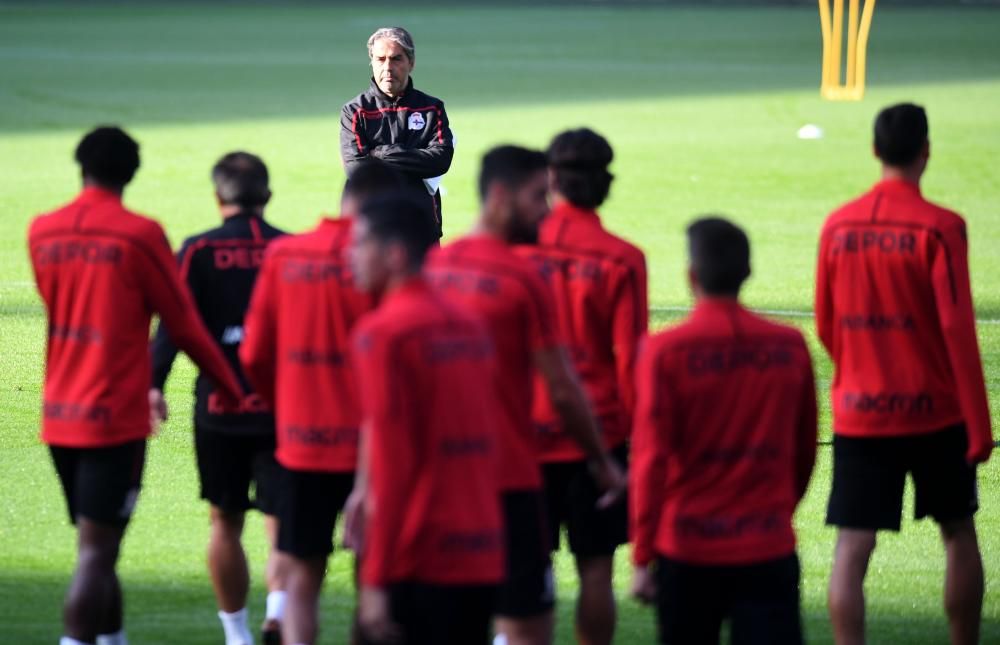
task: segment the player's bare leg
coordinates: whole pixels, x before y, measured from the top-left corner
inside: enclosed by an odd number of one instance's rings
[[[249,587],[249,572],[245,553],[241,541],[244,519],[244,513],[228,513],[213,505],[211,509],[211,530],[207,558],[207,564],[218,604],[222,611],[228,613],[236,612],[245,608]]]
[[[951,641],[955,645],[971,645],[979,642],[979,637],[984,589],[984,578],[982,561],[974,521],[971,517],[965,519],[944,523],[940,526],[946,553],[946,571],[944,593],[944,605],[949,620]]]
[[[613,639],[616,623],[616,604],[612,584],[613,556],[599,556],[597,557],[577,558],[576,562],[580,583],[580,588],[576,609],[576,628],[577,642],[581,645],[610,645]]]
[[[305,559],[287,556],[287,604],[282,625],[283,642],[310,645],[316,641],[318,630],[318,602],[326,567],[326,557]]]
[[[841,528],[838,533],[828,597],[829,610],[834,632],[835,642],[839,645],[862,645],[865,641],[865,602],[863,585],[872,553],[876,544],[876,532],[869,530],[864,530]]]
[[[262,627],[263,633],[276,632],[280,634],[280,625],[283,614],[283,607],[272,607],[272,598],[276,593],[282,594],[286,591],[288,570],[288,556],[277,550],[278,520],[274,515],[264,515],[264,526],[269,542],[269,552],[266,567],[266,585],[269,593],[267,611]]]
[[[64,623],[67,636],[83,642],[94,642],[98,634],[112,634],[120,631],[122,627],[122,606],[120,585],[115,570],[124,529],[95,522],[78,516],[78,559],[77,566],[64,603]]]
[[[553,642],[554,624],[554,612],[550,610],[543,614],[527,618],[496,618],[495,623],[495,631],[506,638],[506,645],[548,645]]]

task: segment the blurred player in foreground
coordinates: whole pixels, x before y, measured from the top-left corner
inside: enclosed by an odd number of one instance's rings
[[[281,476],[275,460],[274,416],[255,391],[247,395],[236,409],[221,406],[215,389],[204,374],[199,374],[195,389],[196,400],[194,413],[195,447],[202,498],[210,502],[211,528],[207,561],[227,645],[250,645],[253,641],[248,625],[246,603],[251,579],[241,539],[246,511],[255,507],[263,514],[270,547],[266,571],[268,593],[263,634],[264,645],[280,642],[280,623],[285,597],[285,567],[274,547],[277,531],[277,497]],[[186,240],[178,254],[181,278],[187,282],[201,317],[235,371],[242,374],[237,353],[244,336],[244,318],[266,247],[283,232],[264,221],[264,210],[271,197],[267,167],[258,157],[245,152],[233,152],[222,157],[213,167],[211,175],[223,224]],[[167,406],[162,392],[178,350],[164,325],[160,325],[152,344],[152,386],[149,396],[155,424],[167,420]],[[249,499],[250,484],[254,484],[255,501]]]
[[[922,198],[920,182],[929,158],[928,122],[923,107],[904,103],[882,110],[874,124],[874,151],[882,165],[882,179],[868,193],[838,209],[826,220],[820,241],[816,291],[817,330],[835,365],[832,393],[834,436],[833,482],[826,521],[839,528],[829,592],[829,608],[837,643],[864,643],[865,602],[863,585],[878,530],[899,531],[906,474],[912,474],[915,492],[915,518],[930,516],[939,524],[946,554],[945,604],[953,643],[978,643],[984,589],[983,568],[973,516],[978,508],[976,465],[989,459],[993,446],[989,408],[978,344],[969,277],[967,232],[963,218]]]
[[[536,244],[522,246],[517,250],[536,263],[554,296],[560,335],[568,344],[569,355],[600,422],[603,448],[612,452],[619,468],[625,468],[635,393],[633,381],[637,350],[648,324],[646,261],[640,249],[604,230],[596,210],[608,196],[613,176],[608,170],[614,154],[605,138],[587,128],[563,132],[552,141],[547,154],[553,209],[541,225]],[[576,636],[581,645],[611,645],[617,619],[612,577],[614,552],[628,541],[627,499],[623,498],[605,509],[596,503],[603,493],[593,479],[587,457],[569,435],[542,379],[537,379],[533,416],[537,427],[550,535],[550,548],[558,551],[562,526],[566,525],[570,549],[575,558],[580,585],[576,611]]]
[[[355,220],[350,255],[357,286],[381,298],[378,308],[359,322],[353,336],[353,360],[358,375],[367,457],[359,601],[359,619],[364,643],[400,642],[469,645],[489,643],[496,586],[504,577],[504,534],[498,483],[498,435],[493,422],[502,415],[496,392],[495,351],[487,330],[477,318],[445,300],[420,276],[424,257],[435,241],[431,209],[424,198],[397,196],[367,201]]]
[[[661,643],[718,643],[721,623],[728,619],[733,643],[801,644],[799,591],[800,570],[791,516],[807,488],[815,460],[817,429],[815,386],[809,353],[802,335],[795,329],[772,323],[741,307],[737,295],[750,272],[748,240],[742,230],[720,218],[696,220],[688,229],[690,262],[689,277],[697,304],[687,321],[649,338],[640,356],[636,379],[638,396],[631,450],[631,523],[634,566],[632,593],[643,601],[657,604]]]
[[[355,290],[345,256],[357,204],[380,191],[399,187],[398,175],[380,163],[372,161],[356,171],[347,182],[343,192],[340,218],[323,218],[313,231],[285,238],[272,245],[266,257],[247,318],[246,339],[240,353],[248,376],[274,406],[277,419],[277,459],[286,471],[280,497],[278,549],[289,557],[288,602],[283,629],[284,642],[295,645],[315,643],[318,629],[318,602],[333,541],[335,521],[354,485],[360,418],[354,372],[349,365],[349,336],[356,320],[371,308],[371,298]]]
[[[66,497],[70,518],[78,530],[78,564],[65,601],[63,645],[123,645],[122,595],[116,569],[119,547],[139,494],[147,438],[151,432],[149,401],[150,361],[148,346],[151,316],[158,312],[176,343],[216,383],[223,404],[234,404],[244,396],[241,384],[201,321],[186,287],[179,279],[168,242],[159,224],[124,208],[121,195],[139,167],[139,145],[117,127],[100,127],[87,134],[76,149],[76,159],[81,166],[84,189],[72,203],[32,221],[27,239],[36,282],[49,316],[44,390],[42,440],[48,444]]]
[[[513,146],[502,146],[491,150],[483,157],[479,186],[482,203],[479,221],[472,233],[433,253],[428,263],[429,280],[449,299],[481,315],[488,326],[497,348],[498,379],[494,386],[503,403],[499,421],[500,479],[507,534],[507,579],[499,594],[497,630],[510,645],[543,645],[552,641],[554,590],[535,433],[531,418],[533,375],[536,368],[560,421],[580,455],[583,469],[596,478],[591,505],[598,506],[600,496],[605,495],[604,506],[623,496],[626,482],[622,471],[602,446],[596,422],[558,335],[553,299],[533,264],[514,254],[511,244],[535,242],[539,224],[547,213],[547,163],[544,153]]]

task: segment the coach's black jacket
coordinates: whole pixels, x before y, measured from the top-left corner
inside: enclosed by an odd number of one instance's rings
[[[252,213],[244,212],[225,219],[221,226],[187,239],[178,253],[181,277],[189,287],[201,316],[209,332],[219,344],[230,364],[240,377],[246,390],[250,391],[240,366],[238,352],[243,336],[243,322],[266,246],[283,232]],[[195,421],[198,426],[210,430],[246,434],[266,434],[274,431],[274,418],[254,393],[244,400],[241,412],[220,409],[211,380],[199,373],[195,387]],[[152,386],[162,390],[178,351],[161,323],[151,344],[152,362]]]
[[[341,154],[347,174],[350,175],[356,165],[368,158],[379,159],[401,172],[421,194],[430,195],[422,180],[445,174],[450,167],[454,151],[453,140],[443,102],[414,88],[412,78],[404,94],[394,99],[383,93],[372,78],[369,89],[343,106],[341,117]],[[440,225],[440,194],[438,190],[433,197],[435,212]]]

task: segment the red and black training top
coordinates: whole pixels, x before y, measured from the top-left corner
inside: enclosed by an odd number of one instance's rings
[[[555,314],[551,295],[532,264],[517,256],[505,242],[491,236],[476,235],[460,239],[432,253],[425,268],[429,281],[451,300],[479,314],[487,324],[497,349],[498,381],[495,386],[502,403],[499,423],[501,458],[501,489],[506,490],[537,490],[542,486],[537,457],[538,449],[535,431],[531,416],[533,395],[534,357],[536,352],[558,347]]]
[[[637,247],[605,230],[596,212],[564,202],[556,205],[542,224],[537,246],[519,247],[518,252],[535,261],[554,295],[560,335],[569,345],[570,355],[600,422],[606,449],[625,443],[629,435],[635,396],[633,377],[638,346],[648,327],[647,275],[644,255]],[[534,419],[539,431],[540,455],[544,462],[579,460],[585,458],[581,449],[564,431],[542,382],[538,378],[535,385]]]
[[[630,518],[634,563],[645,567],[657,554],[694,564],[731,565],[760,562],[792,554],[796,545],[791,516],[805,491],[815,460],[817,425],[815,389],[810,355],[799,331],[764,320],[744,309],[734,300],[713,299],[700,302],[688,320],[671,329],[650,337],[643,347],[637,370],[638,401],[631,447],[630,482]]]
[[[831,214],[823,228],[819,251],[815,307],[818,333],[835,364],[832,398],[835,434],[860,437],[900,436],[931,432],[964,421],[969,436],[969,458],[986,459],[993,445],[988,404],[976,332],[968,266],[968,247],[965,222],[958,214],[924,200],[917,185],[900,180],[887,180],[876,184],[872,190]]]
[[[37,285],[48,312],[48,340],[44,394],[42,438],[47,444],[74,447],[112,446],[150,435],[148,392],[150,385],[149,329],[152,314],[158,313],[177,344],[234,400],[244,395],[240,383],[204,326],[178,273],[166,238],[159,224],[123,208],[120,196],[97,187],[88,187],[69,205],[36,218],[30,226],[28,243]]]
[[[185,240],[177,256],[181,278],[187,283],[202,319],[236,373],[243,376],[237,352],[244,336],[244,318],[265,250],[270,242],[285,233],[251,212],[241,212],[225,219],[220,226]],[[231,433],[269,434],[274,432],[274,420],[270,409],[255,392],[248,392],[238,407],[222,405],[211,381],[200,372],[195,385],[195,420],[200,428]],[[152,357],[152,385],[162,391],[178,351],[165,326],[161,323],[151,345]]]
[[[496,584],[504,576],[504,544],[497,474],[497,433],[493,420],[501,416],[496,393],[494,346],[486,328],[477,317],[453,304],[420,279],[414,279],[385,296],[379,308],[358,322],[353,341],[355,364],[358,373],[365,432],[369,434],[369,483],[366,507],[368,515],[360,576],[363,585],[378,586],[404,581],[451,585]]]
[[[276,459],[288,469],[323,472],[352,472],[356,467],[360,418],[355,375],[349,363],[349,335],[357,319],[371,308],[371,298],[356,290],[344,254],[350,238],[351,219],[325,219],[312,232],[277,239],[268,249],[248,310],[240,356],[247,376],[266,401],[274,404],[277,434]]]

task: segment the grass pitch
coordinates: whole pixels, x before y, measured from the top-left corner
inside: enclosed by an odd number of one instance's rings
[[[697,214],[721,211],[744,225],[752,238],[755,272],[744,297],[754,307],[783,312],[811,338],[822,404],[822,434],[829,437],[829,361],[815,341],[811,320],[813,265],[819,228],[826,212],[870,186],[878,172],[870,153],[870,124],[879,106],[911,99],[929,108],[933,150],[924,194],[964,213],[969,224],[973,281],[988,388],[995,403],[1000,389],[1000,255],[1000,177],[994,168],[1000,138],[1000,10],[878,8],[869,51],[869,91],[863,103],[829,103],[819,100],[819,27],[815,8],[469,8],[409,4],[391,8],[142,5],[0,5],[0,406],[3,428],[0,434],[0,622],[5,642],[54,643],[60,632],[60,605],[74,557],[74,540],[47,452],[37,441],[46,319],[31,281],[23,237],[31,215],[69,200],[79,187],[71,150],[86,127],[113,121],[127,127],[142,145],[143,164],[125,203],[164,222],[173,243],[217,223],[208,172],[221,153],[240,148],[258,152],[271,167],[275,195],[268,217],[288,230],[302,230],[336,207],[342,177],[338,153],[339,106],[367,85],[365,39],[378,25],[403,24],[417,40],[416,84],[446,102],[459,143],[444,202],[446,235],[460,234],[474,218],[477,159],[491,145],[507,141],[542,147],[560,129],[587,124],[607,135],[616,149],[616,184],[603,212],[608,227],[638,242],[649,256],[654,327],[666,324],[690,303],[683,280],[683,225]],[[174,418],[151,444],[143,494],[124,546],[121,565],[129,635],[135,643],[216,643],[221,633],[203,563],[208,509],[198,501],[189,416],[193,369],[182,359],[167,386]],[[943,554],[934,524],[905,522],[902,534],[882,536],[868,583],[869,628],[872,642],[940,643],[947,639],[942,608]],[[813,485],[797,517],[803,566],[803,605],[808,639],[831,641],[824,599],[834,534],[821,523],[830,477],[828,449],[821,449]],[[983,642],[1000,642],[996,576],[1000,575],[1000,468],[993,462],[979,471],[983,509],[978,516],[987,580]],[[323,643],[343,642],[352,601],[349,557],[334,555],[323,603]],[[653,641],[653,615],[626,598],[627,548],[619,553],[620,643]],[[572,643],[573,565],[564,552],[557,559],[560,596],[558,642]],[[246,542],[254,568],[251,620],[262,618],[262,529],[256,517],[247,523]],[[794,133],[807,122],[823,127],[825,139],[801,142]]]

